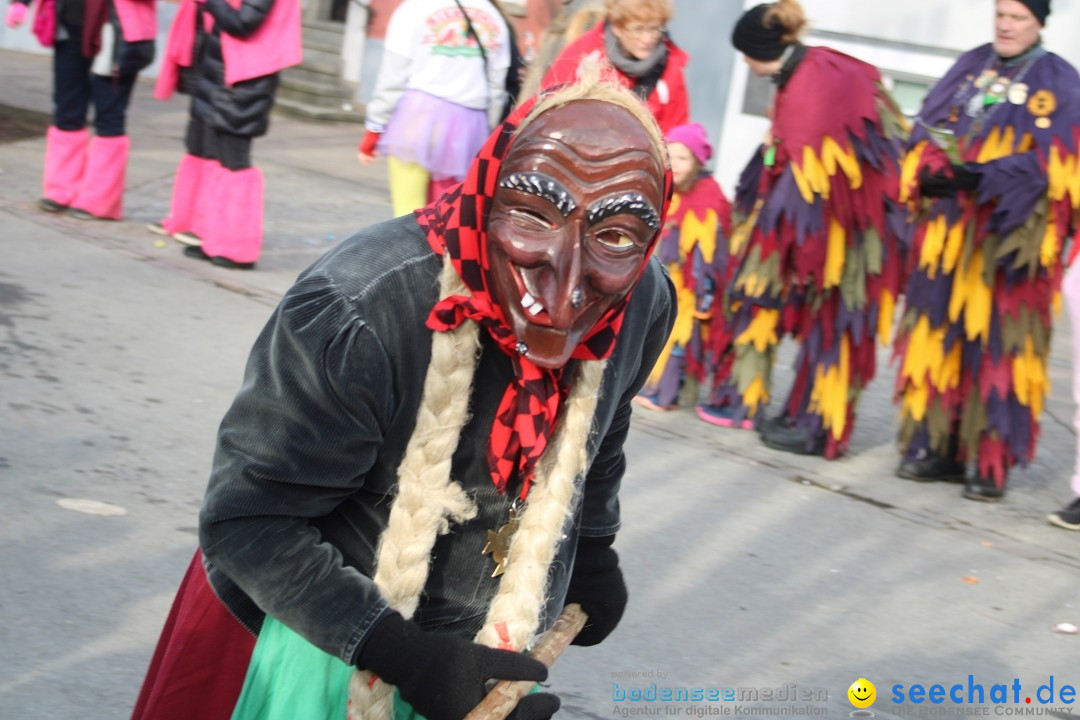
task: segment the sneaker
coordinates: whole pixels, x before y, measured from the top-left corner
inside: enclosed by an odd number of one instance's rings
[[[152,222],[147,225],[147,229],[152,233],[169,237],[186,246],[196,247],[201,246],[202,240],[195,234],[189,231],[183,231],[175,233],[169,233],[164,226],[162,222]]]
[[[738,418],[739,413],[729,406],[696,405],[696,415],[704,422],[721,427],[749,430],[753,429],[753,421],[748,418]]]
[[[661,405],[657,403],[654,396],[643,394],[638,394],[633,398],[632,402],[644,408],[657,412],[666,412],[669,408]]]
[[[1049,514],[1047,517],[1048,522],[1059,527],[1070,530],[1080,530],[1080,496],[1071,502],[1065,509]]]
[[[193,247],[197,247],[201,246],[202,242],[201,238],[189,231],[181,231],[183,232],[174,233],[171,237],[178,242],[186,246]]]

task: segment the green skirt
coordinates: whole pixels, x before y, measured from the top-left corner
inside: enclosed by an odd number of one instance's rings
[[[322,651],[273,618],[266,617],[253,652],[242,689],[231,720],[345,720],[347,714],[349,681],[355,668]],[[392,720],[424,720],[395,693]]]

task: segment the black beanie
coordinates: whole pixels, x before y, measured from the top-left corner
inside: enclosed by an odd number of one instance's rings
[[[732,34],[732,43],[736,49],[750,58],[761,61],[769,61],[779,59],[786,48],[781,39],[787,32],[777,19],[773,19],[769,27],[765,25],[764,16],[772,4],[759,4],[744,13],[737,23]]]
[[[1050,6],[1051,0],[1018,0],[1023,4],[1028,7],[1038,20],[1041,25],[1045,25],[1046,18],[1051,13]]]

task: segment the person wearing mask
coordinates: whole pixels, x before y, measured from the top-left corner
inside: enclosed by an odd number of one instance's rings
[[[802,6],[794,0],[782,0],[748,9],[735,25],[731,40],[756,75],[771,78],[776,87],[770,132],[741,175],[733,208],[733,252],[738,258],[738,269],[725,293],[726,331],[714,334],[712,362],[716,368],[710,402],[697,412],[704,421],[726,427],[743,427],[746,419],[754,419],[765,445],[783,451],[835,458],[846,453],[855,424],[858,396],[875,375],[876,362],[875,338],[890,339],[894,302],[901,286],[904,263],[904,212],[898,202],[899,160],[906,134],[906,122],[883,88],[879,71],[870,65],[826,47],[807,47],[798,40],[807,22]],[[799,343],[793,384],[779,414],[763,420],[762,409],[770,402],[773,361],[781,338],[790,333]]]
[[[123,195],[130,143],[126,130],[126,114],[138,72],[152,63],[157,29],[155,0],[13,0],[7,9],[6,24],[14,28],[25,22],[30,1],[37,5],[32,29],[40,44],[53,48],[53,121],[47,131],[42,196],[38,204],[43,211],[53,213],[64,211],[77,218],[119,220],[123,214]],[[93,137],[87,127],[89,108],[94,107]]]
[[[393,215],[400,216],[422,207],[464,178],[472,160],[491,130],[501,120],[506,104],[506,76],[511,64],[511,35],[504,17],[491,0],[404,0],[394,11],[389,23],[373,97],[366,107],[365,132],[358,147],[358,160],[365,165],[373,164],[379,154],[386,155]]]
[[[994,6],[994,40],[964,54],[930,91],[919,113],[904,163],[903,197],[918,214],[904,312],[895,347],[900,364],[896,393],[901,409],[899,476],[912,480],[964,482],[964,498],[995,502],[1004,496],[1009,468],[1030,462],[1036,450],[1041,412],[1049,389],[1048,369],[1054,297],[1062,282],[1064,243],[1075,228],[1080,192],[1076,182],[1077,128],[1080,124],[1080,77],[1071,65],[1042,46],[1040,32],[1050,12],[1050,0],[997,0]]]
[[[656,412],[677,408],[681,398],[692,406],[696,405],[698,387],[705,378],[705,350],[711,330],[715,292],[727,269],[731,206],[719,185],[705,167],[711,158],[713,150],[704,128],[698,122],[675,127],[665,135],[675,189],[667,221],[657,249],[657,257],[667,268],[678,295],[678,312],[675,326],[645,387],[634,400],[640,405]]]
[[[300,0],[183,0],[172,26],[164,63],[156,84],[155,97],[165,100],[180,88],[191,95],[190,116],[185,138],[186,151],[176,171],[169,212],[165,219],[149,227],[153,233],[169,235],[186,245],[184,255],[230,269],[253,270],[263,245],[264,181],[262,171],[251,163],[251,141],[267,133],[281,70],[300,63],[302,56]]]
[[[519,107],[484,143],[462,183],[425,208],[361,231],[306,270],[284,298],[253,347],[242,387],[223,421],[199,524],[200,546],[165,627],[133,715],[136,720],[243,720],[253,717],[462,720],[484,696],[488,679],[545,680],[546,667],[523,653],[569,603],[578,603],[589,618],[575,643],[596,645],[618,626],[628,595],[613,542],[620,525],[618,495],[634,398],[671,330],[675,309],[674,289],[651,254],[663,225],[671,184],[661,132],[640,102],[621,87],[587,80]],[[511,719],[542,720],[559,709],[559,697],[546,690],[524,697]]]
[[[540,87],[547,88],[576,81],[582,61],[586,58],[605,59],[614,69],[614,76],[643,100],[664,132],[689,122],[690,106],[684,71],[689,59],[687,54],[672,42],[666,28],[674,12],[673,0],[605,0],[606,19],[563,49],[544,76]]]

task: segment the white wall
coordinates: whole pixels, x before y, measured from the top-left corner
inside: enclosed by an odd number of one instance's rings
[[[817,29],[842,32],[900,42],[963,51],[990,41],[993,33],[994,5],[993,0],[912,0],[876,2],[863,0],[802,0],[812,25]],[[1048,49],[1068,59],[1072,64],[1080,66],[1080,46],[1075,35],[1080,28],[1080,3],[1075,0],[1055,0],[1044,34],[1044,41]]]
[[[961,52],[990,41],[993,34],[994,6],[993,0],[802,0],[811,24],[811,32],[805,41],[811,45],[826,45],[875,65],[888,77],[890,73],[934,79],[942,75]],[[746,63],[738,62],[733,70],[715,176],[727,193],[733,194],[738,177],[769,125],[766,119],[741,113],[748,76]],[[1045,46],[1080,68],[1080,0],[1056,0],[1043,35]],[[745,9],[755,6],[761,0],[744,0]]]

